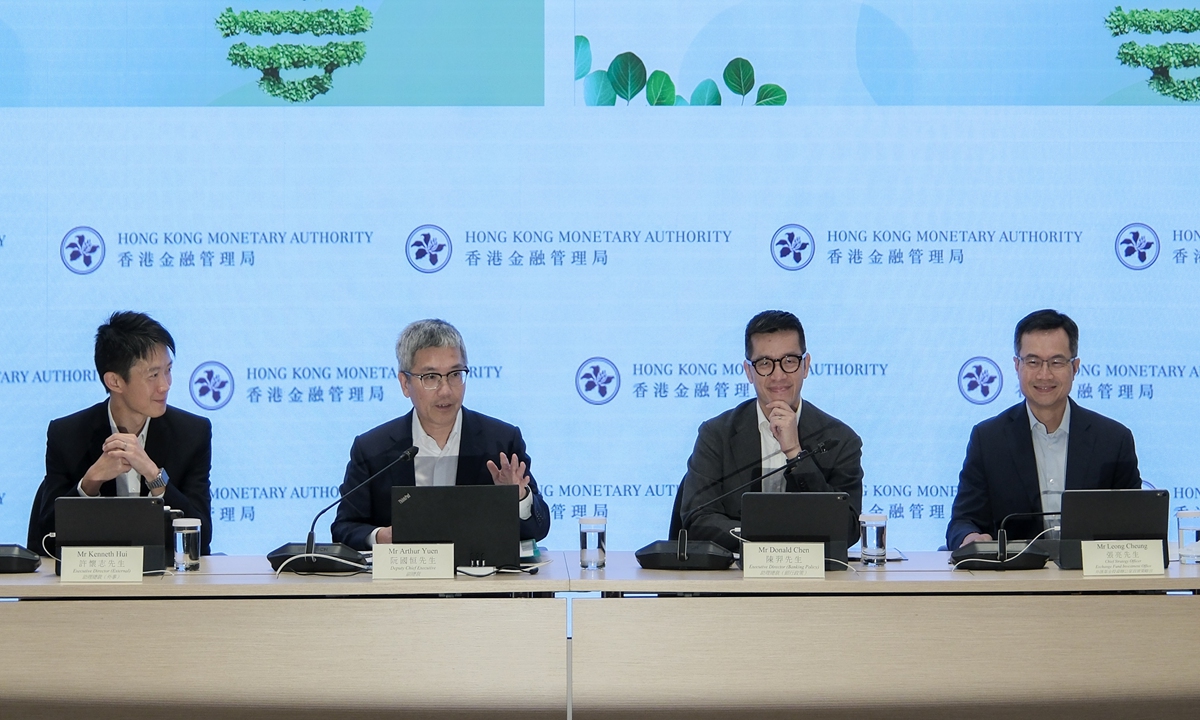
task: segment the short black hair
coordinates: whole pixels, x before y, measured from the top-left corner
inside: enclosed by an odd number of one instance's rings
[[[175,343],[170,333],[159,323],[143,313],[127,311],[119,311],[114,313],[98,328],[95,338],[95,365],[102,383],[107,372],[114,372],[128,382],[131,367],[138,361],[149,357],[158,346],[164,346],[175,354]]]
[[[1019,357],[1021,340],[1024,335],[1033,332],[1048,331],[1063,329],[1067,334],[1071,356],[1075,358],[1078,354],[1079,330],[1077,324],[1069,317],[1052,309],[1044,309],[1033,312],[1026,316],[1017,323],[1014,336],[1014,353]]]
[[[794,331],[798,333],[799,343],[802,354],[806,353],[806,343],[804,329],[796,316],[789,312],[777,310],[770,310],[761,312],[753,317],[746,326],[745,335],[745,353],[747,361],[751,359],[752,347],[751,336],[758,334],[767,334],[785,331]]]

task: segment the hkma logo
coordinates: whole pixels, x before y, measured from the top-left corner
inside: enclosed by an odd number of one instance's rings
[[[60,245],[60,256],[66,268],[74,273],[82,275],[90,274],[100,267],[105,257],[105,244],[99,233],[90,227],[81,226],[72,229],[64,237]]]
[[[232,397],[234,389],[233,376],[229,369],[220,362],[208,361],[198,366],[191,375],[189,387],[193,401],[201,408],[207,410],[219,410],[229,403]]]
[[[792,271],[801,269],[807,266],[815,256],[815,242],[810,232],[802,226],[793,224],[782,226],[774,235],[771,241],[771,254],[777,265],[786,270]]]
[[[1115,247],[1117,257],[1123,265],[1133,270],[1142,270],[1152,266],[1159,256],[1160,244],[1158,237],[1154,230],[1145,224],[1133,223],[1123,228],[1116,238]]]
[[[999,366],[989,358],[983,357],[976,357],[969,360],[963,365],[958,374],[958,387],[963,397],[972,403],[979,405],[987,404],[993,401],[999,396],[1003,386],[1003,378]]]
[[[620,388],[620,375],[615,365],[607,359],[602,357],[593,357],[584,362],[577,371],[575,380],[577,392],[587,402],[594,405],[606,404],[615,398]]]
[[[406,256],[411,266],[422,273],[433,273],[445,268],[450,259],[452,251],[452,243],[447,233],[439,227],[434,225],[423,225],[413,230],[406,242]]]

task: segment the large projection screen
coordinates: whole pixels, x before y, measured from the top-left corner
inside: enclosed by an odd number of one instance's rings
[[[633,549],[666,535],[670,509],[700,422],[752,396],[741,365],[744,323],[760,309],[788,309],[804,321],[812,364],[803,399],[848,422],[864,440],[864,509],[888,514],[893,546],[935,550],[943,539],[971,426],[1022,400],[1012,362],[1012,327],[1028,311],[1052,306],[1079,322],[1082,366],[1071,397],[1132,428],[1145,482],[1172,491],[1174,508],[1200,509],[1196,436],[1200,428],[1200,220],[1195,68],[1171,67],[1156,45],[1194,47],[1200,12],[1172,5],[1142,14],[1117,11],[1114,2],[766,0],[8,0],[0,11],[0,543],[24,542],[32,497],[43,475],[46,423],[105,398],[91,359],[94,330],[114,309],[144,310],[165,324],[178,341],[172,404],[213,420],[213,551],[254,555],[303,536],[314,512],[336,496],[354,436],[411,409],[397,382],[393,342],[408,321],[440,316],[464,333],[472,369],[465,405],[520,426],[554,521],[546,547],[574,548],[577,516],[607,515],[612,549]],[[199,390],[223,379],[220,397]]]

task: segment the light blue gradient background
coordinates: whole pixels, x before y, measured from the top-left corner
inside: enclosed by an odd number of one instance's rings
[[[27,107],[0,110],[0,371],[90,367],[94,330],[113,309],[141,308],[163,321],[179,341],[172,403],[210,417],[214,425],[213,487],[338,485],[353,436],[410,409],[393,380],[361,383],[386,387],[383,403],[249,403],[249,367],[393,366],[392,345],[403,324],[420,317],[443,316],[464,331],[473,366],[503,366],[501,377],[469,380],[467,405],[521,426],[548,502],[567,506],[545,545],[571,549],[576,537],[572,505],[607,504],[612,549],[633,549],[666,534],[671,496],[564,500],[563,487],[597,484],[672,489],[682,477],[698,423],[734,405],[735,398],[635,398],[634,363],[737,363],[746,319],[767,306],[792,310],[802,317],[815,363],[888,363],[887,377],[809,377],[804,397],[851,424],[864,439],[867,505],[903,503],[906,518],[891,520],[890,542],[909,551],[941,545],[945,520],[913,519],[909,507],[928,498],[891,498],[892,487],[955,486],[970,426],[1019,400],[1010,358],[1012,325],[1032,308],[1057,307],[1079,321],[1083,362],[1099,364],[1102,376],[1077,382],[1153,383],[1154,399],[1083,401],[1133,428],[1144,478],[1180,494],[1174,505],[1200,506],[1195,499],[1200,378],[1119,380],[1103,377],[1107,365],[1144,363],[1200,366],[1197,242],[1175,242],[1172,231],[1199,230],[1193,107],[1088,107],[1145,78],[1103,54],[1081,104],[877,107],[855,64],[817,89],[767,51],[721,40],[700,53],[697,38],[719,35],[715,19],[760,8],[740,3],[641,3],[689,32],[656,35],[622,14],[596,19],[600,3],[545,2],[544,107],[93,107],[194,102],[144,77],[126,77],[121,55],[46,65],[51,50],[22,56],[43,75],[27,84]],[[591,35],[597,63],[627,49],[690,83],[718,74],[733,52],[754,61],[760,82],[780,82],[795,101],[782,108],[668,108],[584,108],[571,72],[573,35]],[[104,397],[98,382],[49,385],[0,383],[0,542],[24,542],[30,502],[43,474],[46,424]],[[119,232],[369,229],[371,245],[254,247],[254,268],[121,268]],[[733,233],[729,245],[607,245],[607,266],[509,267],[513,243],[502,245],[505,267],[469,266],[467,231],[719,229]],[[829,231],[954,230],[1080,230],[1078,245],[967,245],[963,265],[831,266]],[[214,501],[213,508],[255,506],[255,521],[215,522],[214,551],[257,554],[302,536],[322,501]],[[207,359],[220,361],[235,372],[236,395],[224,410],[201,412],[186,392],[190,372]],[[409,267],[403,246],[411,230],[428,222],[447,229],[455,246],[449,267],[428,276]],[[108,243],[105,265],[88,277],[70,274],[58,259],[62,235],[79,224],[96,228]],[[988,406],[971,405],[958,393],[956,377],[962,363],[978,354],[996,359],[1004,373],[1004,396]],[[1112,249],[1119,230],[1132,221],[1154,226],[1165,245],[1157,264],[1138,273],[1122,267]],[[574,371],[592,356],[608,357],[622,371],[622,391],[606,406],[587,405],[575,392]],[[767,246],[776,228],[801,223],[817,238],[817,258],[798,273],[778,269]],[[922,58],[921,33],[954,35],[890,10]],[[66,41],[96,32],[106,12],[95,8],[75,30],[39,31]],[[861,6],[830,2],[820,7],[847,19],[845,37],[857,37]],[[212,39],[211,72],[244,85],[243,73],[224,66],[224,45]],[[7,11],[0,16],[10,30],[47,22]],[[195,76],[212,98],[228,89],[214,78]],[[209,50],[171,43],[173,52],[210,56]],[[282,390],[340,383],[287,380]],[[72,78],[67,66],[88,69],[89,83]]]

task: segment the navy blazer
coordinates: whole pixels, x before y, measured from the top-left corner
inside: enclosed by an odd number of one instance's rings
[[[152,461],[166,470],[169,480],[164,493],[164,504],[202,522],[201,554],[209,554],[212,532],[210,504],[210,481],[212,437],[211,422],[206,418],[169,406],[161,417],[151,419],[146,438],[145,452]],[[87,471],[100,458],[104,441],[112,434],[106,400],[89,408],[51,422],[47,430],[46,475],[35,497],[28,535],[29,548],[43,553],[42,538],[55,529],[54,501],[59,497],[76,496],[78,484]],[[115,496],[116,481],[110,480],[100,485],[100,496]],[[141,483],[141,496],[149,495],[144,479]]]
[[[968,533],[986,533],[995,538],[999,523],[1008,514],[1042,512],[1041,493],[1029,417],[1025,402],[1021,402],[996,416],[978,424],[972,430],[946,535],[948,549],[957,549]],[[1084,408],[1069,400],[1071,409],[1065,489],[1137,489],[1142,485],[1131,430],[1116,421]],[[1014,519],[1005,526],[1011,538],[1033,538],[1045,527],[1040,518]]]
[[[547,536],[550,526],[550,511],[538,490],[529,468],[531,464],[519,428],[464,407],[456,481],[455,485],[493,485],[494,481],[486,465],[488,459],[498,463],[499,454],[516,455],[526,464],[533,499],[531,517],[520,522],[520,539],[541,540]],[[376,527],[391,527],[391,487],[415,485],[414,463],[402,461],[342,500],[331,528],[332,539],[360,550],[367,550],[369,537]],[[394,460],[412,445],[413,411],[383,424],[357,437],[353,444],[340,492],[344,494]]]

